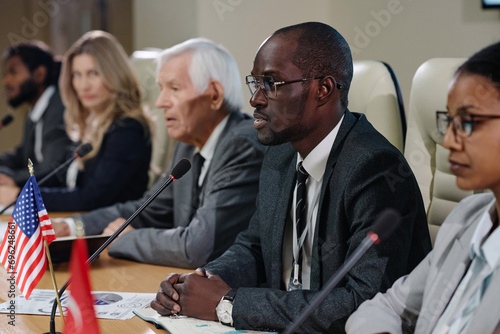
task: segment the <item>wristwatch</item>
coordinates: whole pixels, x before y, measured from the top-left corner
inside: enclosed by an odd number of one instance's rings
[[[233,326],[233,320],[232,315],[233,303],[234,299],[237,289],[231,289],[226,295],[222,297],[216,308],[217,316],[221,324],[228,326]]]

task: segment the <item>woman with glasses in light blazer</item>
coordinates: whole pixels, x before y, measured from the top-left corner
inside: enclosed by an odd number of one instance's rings
[[[442,146],[450,150],[449,159],[451,171],[455,174],[458,187],[464,190],[489,189],[491,193],[472,195],[461,201],[447,217],[440,229],[432,252],[408,275],[401,278],[384,294],[379,293],[371,300],[364,302],[348,320],[346,327],[347,333],[482,333],[500,333],[500,304],[498,300],[500,293],[500,234],[498,214],[500,210],[500,43],[496,43],[476,53],[457,70],[448,92],[447,112],[437,112],[437,128],[443,136]]]

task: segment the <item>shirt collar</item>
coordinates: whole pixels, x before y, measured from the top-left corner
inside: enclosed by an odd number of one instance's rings
[[[297,164],[302,161],[304,169],[307,171],[310,176],[314,178],[315,181],[319,182],[322,178],[324,174],[329,156],[335,140],[344,117],[344,114],[339,122],[329,134],[309,153],[305,159],[301,157],[298,152]]]
[[[43,93],[37,101],[30,113],[30,120],[35,123],[38,122],[43,115],[48,106],[50,99],[54,93],[56,89],[54,85],[50,85],[52,86],[47,87]]]
[[[500,228],[496,228],[488,237],[488,234],[493,225],[492,217],[496,217],[495,202],[493,202],[491,206],[483,214],[471,240],[470,251],[471,260],[476,256],[484,258],[487,262],[491,269],[500,264]]]
[[[204,161],[211,160],[214,154],[217,144],[219,138],[222,132],[228,121],[229,117],[229,114],[222,119],[212,132],[209,137],[205,144],[202,148],[201,150],[196,149],[197,153],[199,151],[200,155],[206,160]]]

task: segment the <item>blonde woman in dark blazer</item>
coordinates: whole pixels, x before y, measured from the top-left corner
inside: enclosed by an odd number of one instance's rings
[[[90,31],[75,42],[65,55],[59,84],[62,99],[66,107],[65,116],[66,129],[71,139],[76,143],[91,143],[94,149],[77,163],[69,168],[66,188],[41,189],[45,205],[49,211],[86,211],[124,201],[138,198],[145,192],[148,181],[148,173],[151,155],[151,146],[149,126],[142,109],[140,88],[124,50],[117,40],[111,34],[101,31]]]

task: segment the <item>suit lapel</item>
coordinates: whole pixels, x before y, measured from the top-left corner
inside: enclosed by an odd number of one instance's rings
[[[217,140],[217,144],[215,148],[213,158],[208,170],[207,171],[205,179],[206,180],[212,179],[212,171],[215,170],[211,167],[215,164],[216,166],[217,164],[216,158],[222,156],[224,152],[219,151],[223,149],[220,144],[231,130],[235,126],[244,119],[245,116],[241,113],[236,111],[229,114],[228,120],[225,126],[221,132]],[[200,194],[203,194],[207,182],[204,182],[200,190]]]
[[[183,226],[187,226],[191,221],[198,208],[198,205],[194,207],[193,195],[194,183],[195,183],[193,170],[191,170],[183,177],[182,186],[175,187],[175,194],[176,198],[182,198],[186,200],[176,204],[174,210],[179,214],[182,219],[177,219],[176,221]],[[219,144],[231,130],[234,126],[243,120],[246,116],[239,112],[232,112],[229,116],[228,122],[219,136],[212,161],[205,176],[205,180],[213,179],[212,171],[217,170],[217,157],[219,157],[225,152],[220,152],[221,149]],[[195,154],[195,147],[184,143],[179,143],[180,147],[182,147],[182,156],[192,161]],[[198,204],[203,206],[203,200],[204,194],[207,190],[207,185],[209,182],[204,181],[199,193],[200,200]],[[215,165],[215,169],[212,167]]]
[[[348,110],[346,110],[342,123],[336,137],[332,148],[329,156],[323,180],[320,205],[320,209],[323,203],[322,199],[325,192],[328,182],[325,182],[330,180],[332,174],[337,160],[343,147],[343,143],[349,133],[353,127],[359,119],[353,114]],[[363,115],[361,115],[361,117],[366,117]]]
[[[328,207],[331,203],[324,203],[324,199],[326,192],[329,187],[331,178],[334,171],[335,165],[343,146],[342,144],[348,134],[358,119],[350,112],[347,109],[330,153],[323,178],[323,181],[320,196],[318,211],[314,233],[314,240],[312,253],[311,274],[311,284],[310,286],[311,290],[319,290],[321,287],[321,275],[322,271],[320,267],[319,254],[319,235],[320,225],[323,221],[322,213],[324,204]],[[335,191],[335,189],[331,189],[331,191]]]
[[[178,198],[182,198],[184,203],[180,204],[186,209],[182,210],[186,214],[183,214],[182,224],[186,226],[188,225],[196,211],[197,208],[194,208],[193,201],[194,186],[195,184],[194,175],[194,171],[190,170],[183,178],[183,185],[175,188],[176,192],[175,196]],[[195,147],[186,145],[186,158],[192,161],[195,153]]]
[[[293,157],[287,165],[284,176],[282,171],[276,170],[272,171],[277,174],[271,177],[275,178],[283,178],[282,187],[276,187],[276,192],[272,192],[277,196],[269,199],[276,202],[275,209],[269,221],[273,224],[271,237],[272,251],[272,259],[279,259],[279,261],[272,261],[272,276],[273,278],[272,287],[280,287],[282,282],[282,272],[283,260],[282,256],[283,246],[283,239],[285,230],[285,226],[289,216],[290,205],[292,200],[295,181],[295,169],[297,158],[297,153],[293,150]]]
[[[223,139],[227,134],[233,127],[244,119],[244,115],[242,113],[238,112],[232,112],[229,116],[228,120],[218,139],[218,143],[222,141]],[[218,156],[220,147],[221,146],[217,144],[215,149],[214,152],[214,157]]]

